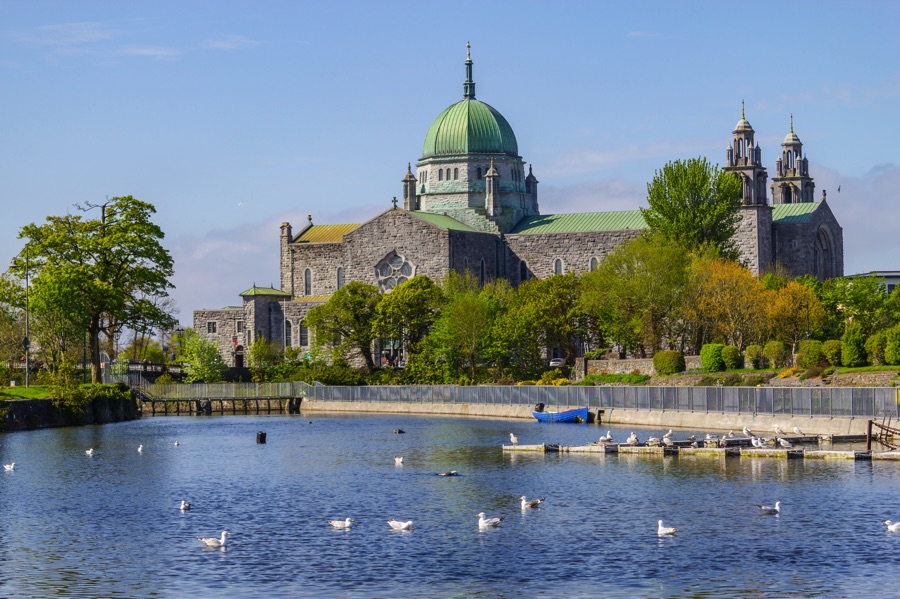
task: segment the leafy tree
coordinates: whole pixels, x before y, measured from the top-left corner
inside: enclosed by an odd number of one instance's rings
[[[763,354],[769,362],[770,367],[774,368],[778,368],[783,366],[787,360],[789,353],[784,343],[778,340],[770,340],[765,345],[763,349]]]
[[[700,352],[701,366],[708,372],[722,372],[725,368],[725,363],[722,357],[722,351],[725,346],[719,343],[711,343],[703,346]]]
[[[383,296],[376,309],[373,325],[376,337],[391,339],[401,339],[408,353],[416,353],[422,340],[434,324],[444,300],[442,290],[429,278],[423,275],[418,275],[402,283]]]
[[[830,339],[822,343],[822,351],[825,358],[831,366],[837,367],[841,365],[841,340]]]
[[[120,353],[120,357],[129,360],[136,362],[141,362],[145,360],[152,363],[163,364],[167,361],[165,353],[157,340],[144,338],[133,338],[129,344]]]
[[[885,364],[885,351],[887,340],[887,336],[885,331],[878,331],[870,336],[865,342],[865,348],[869,363],[873,365],[881,365]]]
[[[691,249],[696,249],[706,244],[712,244],[720,250],[723,257],[737,260],[739,253],[732,240],[738,225],[742,185],[740,180],[732,174],[725,172],[701,157],[684,161],[678,160],[665,164],[648,185],[648,209],[640,209],[644,219],[651,231],[656,232]]]
[[[811,339],[807,339],[800,342],[796,359],[797,365],[803,368],[811,368],[817,366],[822,363],[825,357],[823,351],[823,342]]]
[[[708,329],[708,338],[722,341],[742,349],[750,342],[759,339],[765,324],[762,307],[765,303],[766,291],[760,282],[745,268],[736,262],[728,260],[702,260],[694,270],[693,276],[698,294],[687,310],[690,317],[702,320]]]
[[[851,322],[845,328],[845,332],[841,339],[841,360],[843,366],[852,367],[865,366],[866,360],[865,342],[866,338],[861,325],[855,322]]]
[[[267,340],[263,335],[256,335],[255,339],[249,344],[247,352],[248,364],[251,373],[252,381],[259,382],[265,380],[266,370],[282,360],[282,350],[280,346]]]
[[[750,363],[752,369],[757,370],[763,368],[765,357],[763,353],[763,347],[757,344],[748,345],[745,351],[745,360]]]
[[[828,316],[825,333],[832,337],[841,337],[848,323],[852,322],[859,325],[864,336],[868,336],[877,330],[893,325],[896,312],[895,302],[899,296],[885,294],[883,279],[875,276],[863,276],[863,277],[827,279],[817,287],[818,294]]]
[[[825,317],[825,311],[812,288],[793,280],[777,290],[770,292],[765,307],[768,322],[769,336],[783,341],[790,344],[793,352],[801,340],[810,337],[812,333],[822,327]]]
[[[885,363],[891,365],[900,365],[900,325],[896,325],[887,331],[886,332],[886,340],[884,353]]]
[[[213,342],[203,338],[192,329],[188,329],[180,336],[181,358],[183,362],[184,382],[190,382],[201,381],[209,383],[220,382],[224,377],[227,367],[219,352],[217,345]]]
[[[21,278],[27,269],[31,277],[31,306],[37,318],[50,312],[67,317],[73,329],[88,333],[93,382],[100,381],[100,336],[103,332],[109,339],[122,326],[141,322],[148,326],[161,327],[173,326],[174,319],[159,302],[172,286],[169,280],[173,272],[173,263],[168,251],[160,244],[165,234],[151,219],[156,210],[151,204],[126,196],[112,198],[100,205],[77,206],[82,213],[99,209],[99,217],[88,219],[79,214],[47,217],[44,225],[31,224],[22,228],[18,237],[28,239],[23,253],[28,260],[16,260],[11,271]]]
[[[377,306],[381,298],[378,287],[355,281],[347,284],[335,292],[327,303],[311,309],[306,318],[308,326],[315,332],[315,347],[331,346],[337,357],[343,358],[356,354],[363,359],[367,372],[372,372],[375,366],[372,354],[372,347],[374,339],[373,328]]]

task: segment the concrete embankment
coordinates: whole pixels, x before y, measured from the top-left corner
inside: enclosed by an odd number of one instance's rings
[[[136,401],[131,397],[124,398],[112,397],[101,397],[93,399],[83,410],[74,410],[50,399],[14,400],[0,402],[0,431],[7,432],[59,427],[118,422],[139,419],[140,415]]]
[[[745,426],[760,433],[770,434],[778,427],[791,432],[795,426],[808,434],[833,435],[866,434],[867,419],[819,417],[741,413],[694,412],[667,410],[640,410],[616,408],[603,410],[593,422],[605,426],[620,426],[629,425],[642,428],[679,428],[697,430],[723,431],[732,430],[740,432]],[[529,405],[403,402],[330,401],[310,399],[304,399],[301,404],[301,411],[322,412],[391,413],[533,419],[532,412],[533,407]],[[561,408],[546,406],[546,411],[555,411]]]

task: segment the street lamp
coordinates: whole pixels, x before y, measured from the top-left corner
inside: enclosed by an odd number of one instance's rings
[[[25,383],[26,389],[29,385],[30,357],[30,341],[29,337],[30,333],[29,302],[29,258],[28,245],[26,244],[25,248],[15,257],[11,260],[11,267],[15,267],[17,258],[24,252],[25,256],[25,334],[22,341],[22,345],[25,351]]]

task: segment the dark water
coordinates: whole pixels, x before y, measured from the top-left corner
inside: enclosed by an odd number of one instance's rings
[[[17,462],[14,472],[0,472],[0,597],[491,597],[899,597],[895,581],[900,569],[900,533],[888,533],[881,520],[900,520],[900,464],[838,461],[503,454],[499,448],[513,430],[523,442],[585,443],[605,432],[591,425],[541,425],[531,422],[429,417],[304,415],[292,417],[159,417],[123,424],[0,435],[0,462]],[[233,533],[227,550],[205,549],[196,536],[216,536],[225,528]],[[479,532],[475,513],[505,517],[499,529]],[[516,496],[547,497],[543,507],[522,514]],[[347,532],[329,529],[327,518],[356,518],[356,526]],[[756,503],[785,502],[780,516],[760,516]],[[386,519],[413,519],[415,531],[392,532]],[[681,528],[676,538],[657,538],[656,521]],[[193,502],[193,509],[183,514],[178,508],[181,498]],[[434,473],[453,469],[462,476],[444,479]],[[268,444],[256,445],[256,431],[266,431]],[[394,455],[404,456],[404,467],[394,466]],[[612,429],[620,440],[631,430]]]

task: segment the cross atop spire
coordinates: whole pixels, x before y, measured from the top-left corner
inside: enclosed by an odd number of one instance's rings
[[[790,132],[793,133],[793,116],[791,112],[790,117]]]
[[[745,106],[744,99],[742,99],[742,119],[745,119]]]
[[[469,42],[467,42],[467,58],[465,63],[466,67],[466,79],[464,83],[464,98],[471,99],[475,99],[475,84],[472,78],[472,61],[470,51],[471,46]]]

